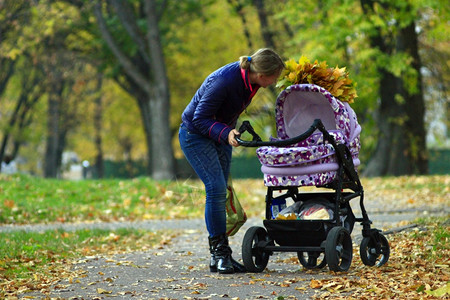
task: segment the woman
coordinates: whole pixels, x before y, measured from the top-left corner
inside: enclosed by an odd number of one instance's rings
[[[279,55],[272,50],[267,48],[259,50],[251,56],[242,56],[239,61],[228,64],[220,68],[208,76],[185,109],[182,115],[182,121],[179,131],[179,141],[185,156],[204,184],[206,192],[205,219],[206,225],[209,235],[209,241],[211,256],[210,271],[224,274],[238,272],[244,272],[245,268],[231,257],[231,251],[226,233],[226,205],[227,181],[230,170],[232,151],[232,147],[239,146],[235,138],[240,134],[235,128],[238,117],[250,103],[252,98],[260,87],[266,87],[276,82],[285,65]]]

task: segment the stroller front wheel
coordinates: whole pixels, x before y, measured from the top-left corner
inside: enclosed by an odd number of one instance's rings
[[[364,237],[361,243],[360,248],[360,253],[361,259],[364,264],[368,266],[375,266],[379,267],[383,265],[388,261],[390,254],[390,248],[389,243],[385,236],[381,233],[377,233],[376,236],[372,236]]]
[[[263,227],[253,226],[248,229],[245,234],[242,245],[242,256],[244,265],[249,272],[262,272],[266,267],[268,263],[269,257],[271,253],[263,250],[266,245],[274,245],[274,242],[270,240],[269,236],[267,232]]]
[[[325,250],[325,257],[328,264],[330,270],[336,272],[343,271],[347,271],[350,267],[352,260],[353,251],[352,246],[352,242],[350,234],[344,227],[338,227],[333,227],[329,232],[326,239]]]

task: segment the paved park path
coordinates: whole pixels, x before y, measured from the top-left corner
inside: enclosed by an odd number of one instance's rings
[[[66,280],[59,282],[48,297],[52,299],[228,299],[308,299],[319,291],[308,288],[312,279],[320,279],[336,276],[330,273],[327,267],[319,271],[305,271],[297,264],[291,263],[296,260],[296,253],[276,253],[271,256],[266,271],[256,274],[252,273],[225,275],[209,272],[207,241],[206,232],[203,220],[170,220],[162,221],[83,224],[64,224],[12,226],[0,226],[0,231],[25,230],[39,231],[59,228],[70,231],[86,228],[95,228],[116,229],[122,227],[156,230],[175,229],[181,233],[169,243],[157,249],[111,256],[84,257],[74,265],[73,270],[81,275],[70,282]],[[408,223],[420,216],[441,215],[450,216],[449,208],[445,206],[410,208],[404,205],[392,205],[375,201],[366,201],[366,207],[375,229],[394,230],[409,228]],[[235,237],[230,239],[234,257],[240,261],[241,255],[240,246],[246,230],[251,226],[262,226],[262,217],[250,218]],[[362,227],[356,223],[352,234],[354,244],[358,244]],[[22,294],[22,298],[42,299],[47,296],[39,293]],[[352,204],[354,214],[359,217],[357,205]],[[360,259],[358,254],[353,259]],[[388,239],[393,236],[387,235]]]

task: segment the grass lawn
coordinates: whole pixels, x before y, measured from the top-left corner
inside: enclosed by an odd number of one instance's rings
[[[0,224],[24,224],[66,222],[106,221],[181,218],[198,218],[204,213],[198,208],[203,205],[204,192],[201,185],[196,181],[172,182],[157,182],[149,178],[142,177],[130,180],[109,179],[103,180],[89,180],[77,181],[46,179],[22,175],[4,176],[0,176]]]
[[[63,222],[80,222],[188,218],[202,218],[204,193],[202,184],[196,180],[165,182],[158,182],[148,178],[140,178],[129,180],[95,180],[71,181],[44,179],[23,175],[5,176],[0,174],[0,224],[29,224]],[[102,230],[82,230],[71,232],[56,230],[41,232],[28,232],[22,231],[0,233],[0,298],[14,297],[27,290],[38,290],[47,288],[61,279],[78,277],[70,268],[72,262],[92,255],[113,254],[148,249],[166,244],[177,232],[153,232],[129,229],[112,231]],[[367,273],[367,268],[355,266],[352,271],[356,276],[380,283],[369,292],[365,289],[356,289],[355,293],[361,292],[360,296],[365,297],[388,290],[388,285],[395,281],[399,289],[407,294],[426,298],[450,295],[450,271],[449,221],[445,218],[431,218],[416,221],[421,224],[423,230],[398,233],[391,245],[393,254],[388,267]],[[385,197],[400,207],[405,204],[416,207],[448,205],[450,190],[450,175],[362,179],[366,195],[373,197]],[[262,215],[265,189],[260,180],[232,180],[248,216]],[[323,296],[334,287],[347,285],[352,281],[345,276],[339,276],[340,280],[348,281],[334,284],[326,281],[314,283],[311,288],[325,288]]]
[[[46,179],[22,175],[6,176],[0,173],[0,224],[27,224],[60,222],[129,221],[152,219],[197,218],[203,218],[205,192],[202,183],[197,180],[174,181],[158,182],[146,177],[127,180],[116,179],[71,181],[67,180]],[[401,209],[406,205],[410,207],[433,206],[442,207],[442,203],[449,203],[450,193],[450,175],[445,176],[427,176],[372,178],[363,178],[362,182],[365,192],[366,201],[377,198],[388,199],[392,206],[396,206]],[[264,209],[265,189],[262,180],[254,179],[233,180],[233,184],[241,202],[249,216],[260,215]]]

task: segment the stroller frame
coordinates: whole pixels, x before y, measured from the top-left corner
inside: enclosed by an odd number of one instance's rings
[[[241,133],[248,132],[253,136],[252,141],[245,141],[239,138],[237,139],[240,145],[247,147],[274,146],[280,147],[294,144],[306,139],[318,130],[323,134],[323,138],[334,147],[338,163],[337,177],[331,182],[319,187],[332,190],[335,192],[307,193],[299,193],[299,186],[269,186],[267,192],[265,200],[266,205],[264,227],[253,226],[247,230],[242,245],[242,254],[245,267],[252,272],[262,272],[267,265],[270,256],[275,252],[297,252],[300,263],[307,269],[323,268],[327,263],[331,271],[347,271],[351,265],[352,257],[352,242],[350,234],[353,229],[354,222],[359,222],[362,226],[362,234],[363,238],[360,247],[360,255],[364,264],[370,266],[381,266],[387,262],[390,254],[389,243],[380,230],[371,228],[371,223],[364,205],[364,191],[355,168],[350,151],[345,144],[337,143],[333,136],[328,132],[320,119],[316,119],[306,132],[296,137],[289,139],[265,142],[258,136],[248,121],[244,121],[239,130]],[[294,202],[301,201],[306,202],[318,197],[327,199],[333,206],[333,218],[329,220],[273,220],[271,208],[274,199],[286,199],[290,197]],[[349,202],[358,197],[362,216],[358,218],[354,216]],[[276,191],[285,193],[276,197],[273,195]],[[352,192],[344,192],[345,188]],[[345,216],[345,222],[341,218]]]

